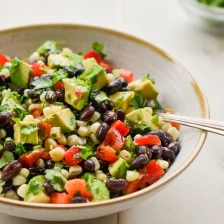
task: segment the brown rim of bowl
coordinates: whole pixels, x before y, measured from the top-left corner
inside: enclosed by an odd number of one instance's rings
[[[163,178],[159,184],[157,182],[150,186],[134,193],[117,198],[99,202],[95,202],[84,204],[55,204],[33,203],[13,200],[11,199],[0,198],[0,202],[4,204],[16,206],[36,208],[53,209],[57,208],[64,209],[72,209],[76,208],[78,209],[82,208],[95,207],[99,207],[113,204],[118,203],[124,201],[130,200],[143,195],[159,188],[173,179],[183,172],[184,169],[187,168],[196,157],[200,151],[206,139],[207,135],[207,131],[201,131],[198,141],[193,151],[189,157],[185,161],[175,172],[168,177]],[[209,108],[208,104],[207,99],[203,91],[196,81],[192,74],[178,61],[168,54],[159,48],[152,44],[144,40],[129,34],[126,34],[122,32],[111,29],[100,27],[81,24],[60,24],[38,24],[11,28],[0,31],[0,35],[6,33],[10,33],[16,31],[28,30],[32,29],[52,27],[67,28],[76,29],[74,28],[95,30],[107,33],[124,38],[143,45],[149,48],[167,60],[171,61],[184,69],[186,73],[193,81],[192,86],[195,91],[198,98],[199,103],[201,107],[201,117],[209,119]]]

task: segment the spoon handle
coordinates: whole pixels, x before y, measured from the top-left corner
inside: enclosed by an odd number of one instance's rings
[[[224,135],[224,122],[219,121],[215,121],[207,119],[203,119],[199,118],[189,117],[172,114],[165,113],[161,113],[158,115],[162,116],[162,117],[164,121],[177,123],[183,125],[184,125],[195,128],[200,129],[214,133],[221,135]]]

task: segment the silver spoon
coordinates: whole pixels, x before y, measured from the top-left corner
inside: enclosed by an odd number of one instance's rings
[[[163,113],[159,113],[160,116],[162,116],[163,120],[168,122],[172,122],[187,126],[203,130],[207,131],[221,135],[224,135],[224,122],[218,121],[213,121],[213,120],[190,117],[182,116],[174,114]]]

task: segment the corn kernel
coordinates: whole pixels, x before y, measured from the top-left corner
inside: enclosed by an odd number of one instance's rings
[[[161,129],[167,132],[170,127],[171,129],[172,125],[169,123],[164,123],[161,127]]]
[[[26,177],[24,178],[28,177],[30,172],[29,171],[27,168],[22,168],[19,174],[22,176]]]
[[[24,184],[20,186],[17,190],[17,194],[22,198],[26,197],[25,196],[26,190],[28,185],[26,184]]]
[[[170,127],[167,131],[173,138],[173,141],[176,141],[178,139],[179,135],[179,131],[174,127]]]
[[[57,139],[58,142],[62,145],[66,145],[67,144],[67,140],[64,134],[62,133],[60,138]]]
[[[78,132],[79,135],[83,137],[87,137],[89,134],[89,129],[86,127],[79,127]]]
[[[57,147],[53,149],[49,152],[50,156],[54,162],[59,162],[63,160],[65,154],[65,150],[60,147]]]
[[[163,169],[167,169],[169,167],[169,163],[168,162],[164,160],[159,159],[156,161],[159,166]]]
[[[41,167],[45,167],[45,164],[43,160],[41,159],[39,159],[36,163],[37,166]]]
[[[33,116],[31,115],[26,115],[23,120],[24,121],[30,122],[34,122],[35,120]]]
[[[57,146],[58,145],[56,141],[55,140],[51,138],[47,138],[45,141],[44,146],[45,149],[49,150]]]
[[[50,107],[46,107],[43,109],[43,113],[45,117],[48,117],[53,114],[53,112],[51,108]]]
[[[73,177],[78,175],[82,173],[82,167],[78,165],[73,166],[69,167],[69,177]]]
[[[92,157],[90,158],[94,163],[95,167],[94,170],[96,170],[100,169],[100,164],[96,157]]]
[[[77,120],[76,123],[78,127],[83,127],[87,125],[87,123],[88,122],[84,121]]]
[[[134,171],[128,170],[126,173],[126,180],[129,182],[133,181],[137,179],[138,179],[139,175],[140,174],[136,171]]]
[[[76,135],[70,135],[69,137],[68,135],[67,142],[68,147],[69,146],[78,145],[79,143],[79,137]]]
[[[95,111],[91,118],[90,119],[91,122],[93,123],[97,121],[101,116],[99,112]]]
[[[50,137],[54,139],[57,139],[61,138],[62,134],[61,128],[59,127],[52,127],[50,131]]]
[[[96,134],[98,130],[101,125],[99,122],[96,122],[92,124],[90,128],[90,131],[94,134]]]
[[[61,173],[67,180],[69,176],[69,172],[65,169],[61,169]]]

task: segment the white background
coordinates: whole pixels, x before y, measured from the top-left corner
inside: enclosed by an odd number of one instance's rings
[[[64,22],[90,24],[113,28],[127,32],[143,38],[159,46],[181,61],[195,76],[204,89],[209,101],[212,119],[223,120],[224,101],[224,38],[209,34],[200,30],[192,24],[190,19],[185,14],[176,0],[64,0],[40,0],[36,1],[28,0],[0,0],[0,29],[16,26],[30,24]],[[224,223],[224,137],[209,134],[202,151],[191,166],[178,178],[164,190],[150,200],[127,211],[98,219],[70,223],[88,223],[126,224],[139,223],[144,224],[148,223],[161,224],[167,223],[178,224],[189,224],[200,223],[207,224],[214,223],[219,224]],[[11,217],[6,215],[0,214],[0,223],[9,224],[13,223],[18,224],[45,224],[45,222],[34,221]]]

